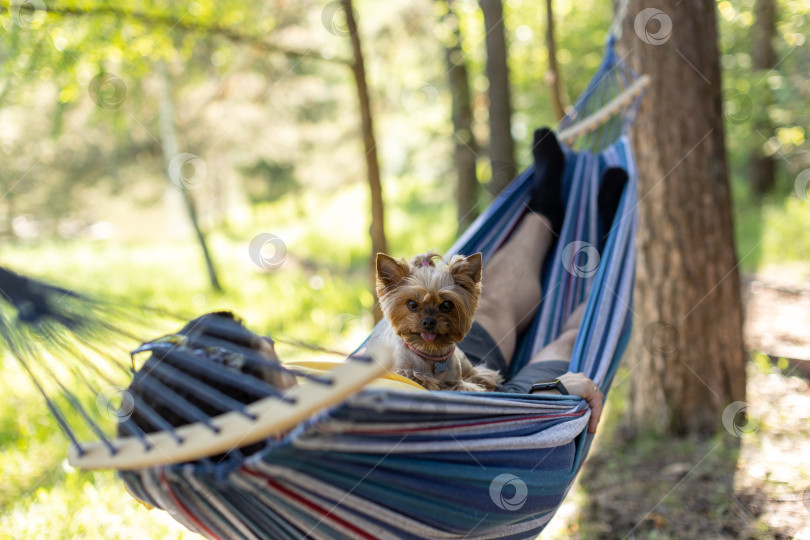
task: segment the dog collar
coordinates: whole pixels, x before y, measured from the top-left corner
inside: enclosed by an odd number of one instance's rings
[[[456,345],[454,343],[452,348],[448,354],[441,356],[434,356],[428,355],[412,347],[403,339],[403,345],[408,349],[412,351],[421,357],[427,360],[435,362],[443,362],[450,358],[454,353],[456,349]]]

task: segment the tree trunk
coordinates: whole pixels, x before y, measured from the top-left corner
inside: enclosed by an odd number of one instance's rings
[[[476,164],[478,149],[472,130],[473,117],[468,72],[462,46],[462,37],[457,17],[453,8],[454,0],[446,0],[447,12],[443,18],[443,22],[447,22],[451,18],[455,20],[454,42],[445,48],[445,57],[452,98],[452,118],[454,133],[454,160],[457,173],[457,213],[459,234],[467,229],[478,215],[477,203],[479,186],[477,177]]]
[[[772,102],[769,89],[766,103],[760,103],[755,112],[754,124],[755,136],[758,144],[751,157],[750,170],[753,192],[757,197],[761,197],[769,192],[775,184],[775,160],[773,156],[766,155],[762,149],[764,141],[760,136],[768,140],[773,134],[773,126],[768,115],[768,106]],[[773,44],[776,33],[776,8],[774,0],[757,0],[755,6],[755,18],[753,30],[753,66],[756,71],[766,71],[772,69],[776,61],[776,57]]]
[[[562,84],[561,77],[557,61],[556,44],[554,34],[554,22],[552,4],[552,0],[546,0],[546,13],[547,19],[546,40],[548,55],[549,68],[547,74],[547,81],[552,92],[552,105],[558,121],[562,120],[565,115],[565,101],[562,94]]]
[[[370,259],[371,285],[372,294],[376,296],[374,280],[376,253],[383,253],[387,252],[386,238],[384,224],[384,210],[378,158],[374,134],[370,100],[360,39],[357,25],[351,0],[342,0],[348,30],[350,35],[354,59],[352,70],[355,80],[360,108],[362,129],[371,202],[371,220],[370,233],[372,244],[372,251]],[[375,304],[374,313],[375,323],[383,317],[379,306]]]
[[[487,64],[486,69],[489,85],[489,113],[490,129],[489,152],[492,175],[490,183],[490,191],[494,194],[498,193],[517,175],[514,154],[514,144],[511,132],[511,105],[509,73],[507,62],[507,49],[503,19],[502,0],[480,0],[480,5],[483,12],[486,35]]]
[[[631,0],[625,25],[623,44],[637,72],[649,74],[652,80],[634,129],[640,193],[637,278],[635,296],[635,329],[632,341],[629,428],[670,434],[713,433],[721,426],[721,415],[729,402],[745,400],[745,354],[743,346],[740,289],[731,213],[731,202],[724,144],[721,85],[714,0],[683,0],[678,4],[661,0]],[[662,12],[635,31],[644,8],[656,8]],[[667,36],[667,18],[672,22],[672,34]]]
[[[168,171],[173,159],[180,154],[174,124],[175,115],[170,76],[164,63],[160,62],[155,66],[160,79],[160,113],[161,141],[165,163]],[[183,181],[178,182],[176,178],[171,178],[171,171],[169,177],[171,183],[180,189],[190,222],[196,234],[204,259],[211,286],[216,292],[222,292],[222,288],[218,279],[216,270],[208,248],[204,234],[199,226],[196,207],[187,187]],[[182,176],[182,167],[178,167],[177,174]]]

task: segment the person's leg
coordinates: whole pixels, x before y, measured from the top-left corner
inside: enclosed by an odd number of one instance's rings
[[[540,272],[544,258],[552,241],[552,234],[549,222],[546,218],[538,214],[531,212],[525,215],[508,242],[498,250],[484,268],[483,274],[482,293],[475,319],[486,330],[496,343],[508,366],[514,352],[517,336],[531,321],[541,299]]]
[[[586,302],[583,302],[573,311],[566,322],[563,326],[560,333],[556,339],[548,344],[536,354],[532,358],[529,363],[530,364],[546,361],[557,361],[561,360],[570,361],[573,351],[574,345],[585,310]]]
[[[574,346],[587,302],[583,302],[571,314],[562,329],[560,334],[556,340],[550,343],[534,356],[524,370],[528,371],[534,369],[549,374],[544,378],[558,378],[569,394],[580,396],[586,400],[591,410],[588,428],[589,433],[595,434],[602,412],[604,397],[599,387],[590,379],[582,373],[573,373],[559,368],[560,360],[570,362]],[[559,393],[556,389],[540,393]],[[525,385],[531,385],[533,381],[526,381]],[[521,371],[516,378],[520,378]]]
[[[501,386],[502,391],[510,392],[525,393],[529,392],[534,383],[558,378],[567,372],[586,304],[584,302],[574,310],[562,328],[558,337],[534,355],[529,363],[525,366],[511,379]]]
[[[564,155],[553,133],[546,128],[535,131],[532,149],[535,163],[535,185],[529,205],[529,209],[509,239],[493,256],[483,269],[482,293],[475,319],[483,327],[496,343],[507,365],[511,362],[518,334],[524,330],[530,322],[541,300],[540,273],[545,256],[559,232],[564,216],[564,207],[562,199],[562,175],[565,163]]]
[[[536,185],[526,214],[511,237],[494,255],[484,268],[482,293],[475,319],[496,343],[507,365],[511,363],[518,336],[530,324],[542,298],[540,277],[543,261],[562,225],[565,210],[562,200],[562,175],[565,159],[554,135],[547,128],[535,131],[533,146]],[[610,230],[621,195],[627,180],[627,175],[622,169],[609,169],[604,176],[598,196],[598,205],[605,235]],[[547,349],[546,354],[551,355],[572,349],[581,314],[579,318],[571,317],[568,322],[575,325],[567,329]],[[571,358],[569,352],[556,359]]]

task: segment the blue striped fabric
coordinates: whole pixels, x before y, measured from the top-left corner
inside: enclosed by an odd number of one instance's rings
[[[366,390],[334,409],[316,415],[259,454],[244,460],[216,465],[202,462],[120,473],[135,495],[148,503],[166,509],[189,528],[213,538],[530,538],[536,536],[553,516],[581,466],[592,438],[585,430],[590,412],[585,402],[573,396],[535,396],[516,394],[444,392],[418,393]],[[632,287],[634,278],[637,184],[632,152],[624,129],[609,145],[599,139],[596,152],[567,149],[563,186],[566,193],[567,217],[553,253],[548,256],[542,282],[546,293],[533,325],[520,346],[515,364],[518,368],[555,336],[574,307],[587,299],[587,307],[571,361],[571,370],[586,372],[606,394],[628,341],[632,323]],[[520,175],[454,245],[450,253],[483,251],[485,260],[500,246],[523,213],[533,179],[531,167]],[[596,199],[602,174],[611,165],[626,168],[629,177],[610,236],[602,247]],[[612,72],[626,76],[610,46],[606,60],[589,92],[595,94]],[[598,266],[583,254],[597,250],[601,253]]]

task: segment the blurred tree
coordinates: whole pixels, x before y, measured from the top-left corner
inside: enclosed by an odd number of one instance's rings
[[[458,228],[459,234],[467,229],[478,215],[477,207],[479,186],[476,168],[477,157],[479,149],[472,130],[473,118],[469,80],[466,58],[463,50],[462,37],[458,16],[454,8],[454,0],[444,0],[446,10],[441,19],[442,24],[452,29],[448,41],[444,44],[447,72],[452,98],[452,111],[451,115],[453,124],[454,159],[457,175],[457,186],[456,193]]]
[[[810,162],[810,140],[807,127],[810,123],[810,108],[806,107],[810,94],[806,83],[810,53],[810,42],[807,38],[810,25],[810,7],[804,1],[774,0],[772,14],[766,3],[755,0],[722,1],[718,1],[721,27],[721,42],[727,138],[733,183],[742,210],[749,207],[755,212],[760,205],[756,192],[757,156],[772,158],[772,163],[765,166],[764,178],[773,172],[773,185],[768,202],[779,204],[793,191],[794,179]],[[766,67],[768,51],[757,46],[768,24],[774,25],[772,38],[768,42],[772,50],[772,63]],[[753,54],[757,48],[763,56],[758,60]],[[756,67],[761,60],[762,69]]]
[[[754,21],[752,47],[753,66],[754,70],[765,73],[775,67],[776,59],[773,43],[776,35],[776,7],[775,0],[756,0],[754,11]],[[754,193],[757,197],[761,197],[769,192],[775,184],[775,156],[763,153],[763,146],[760,142],[751,156],[751,181]],[[768,103],[759,103],[755,109],[753,130],[766,141],[773,136],[774,128],[768,112],[773,103],[769,92]]]
[[[554,18],[552,6],[553,0],[546,0],[546,17],[547,21],[546,30],[546,42],[548,53],[548,66],[547,78],[552,94],[552,104],[557,121],[562,120],[565,115],[565,101],[563,97],[561,74],[558,66],[555,35],[554,28]]]
[[[485,39],[487,54],[486,71],[489,82],[489,119],[490,133],[488,145],[492,174],[489,187],[492,194],[498,194],[516,175],[516,169],[514,143],[511,130],[511,119],[512,111],[507,48],[502,0],[479,0],[484,17]]]
[[[196,168],[204,166],[199,158],[190,154],[183,156],[180,151],[175,130],[175,110],[172,89],[171,76],[164,62],[158,62],[155,66],[160,79],[160,115],[161,139],[165,163],[167,169],[169,182],[179,189],[182,195],[189,220],[197,237],[202,253],[211,286],[216,292],[222,292],[222,288],[203,232],[199,224],[195,202],[189,190],[195,187],[194,177],[202,172]],[[184,171],[187,166],[193,170]]]
[[[716,432],[725,407],[731,402],[744,400],[746,379],[739,278],[732,223],[731,202],[725,153],[720,72],[714,0],[685,0],[676,4],[662,0],[630,0],[623,41],[636,71],[650,75],[652,80],[634,128],[640,195],[637,278],[635,300],[636,326],[632,341],[635,366],[632,371],[628,425],[633,429],[675,434]]]
[[[289,194],[299,192],[302,186],[296,178],[294,162],[280,162],[264,158],[260,159],[251,165],[239,168],[245,179],[247,194],[252,203],[274,202]]]
[[[372,114],[363,54],[352,0],[342,0],[342,5],[352,46],[354,61],[352,65],[352,70],[355,81],[361,116],[361,124],[364,144],[371,203],[371,224],[370,231],[372,246],[370,261],[371,286],[372,294],[375,294],[374,278],[376,253],[387,253],[387,247],[384,224],[384,208],[376,143],[374,134]],[[375,303],[374,312],[375,322],[381,320],[382,314],[379,305]]]

